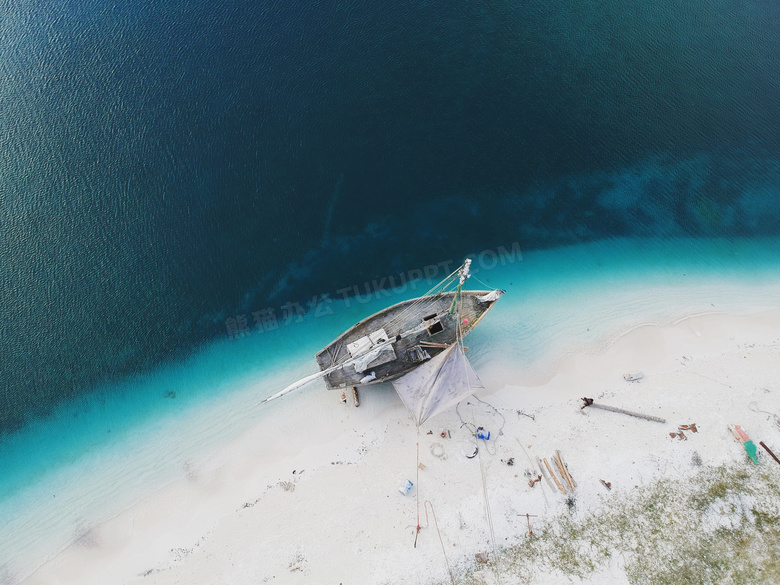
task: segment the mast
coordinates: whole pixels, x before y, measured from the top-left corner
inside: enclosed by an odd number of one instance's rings
[[[471,276],[469,271],[472,260],[468,257],[465,261],[463,266],[460,271],[460,276],[458,285],[448,314],[452,314],[454,311],[458,301],[460,299],[461,293],[463,286],[467,279]]]

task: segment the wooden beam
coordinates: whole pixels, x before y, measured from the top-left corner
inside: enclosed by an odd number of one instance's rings
[[[542,474],[550,490],[554,492],[554,487],[547,473],[541,460],[541,459],[537,458],[537,461]]]
[[[779,465],[780,463],[780,459],[771,451],[769,447],[767,447],[763,441],[758,442],[770,455]]]
[[[561,475],[573,493],[576,484],[569,474],[567,469],[560,455],[560,451],[556,451],[554,459],[560,471]]]
[[[563,494],[566,494],[567,492],[563,487],[553,472],[546,458],[545,457],[544,462],[544,463],[550,475],[559,489]]]

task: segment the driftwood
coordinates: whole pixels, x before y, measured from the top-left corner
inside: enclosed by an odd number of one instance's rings
[[[359,407],[359,402],[358,391],[357,387],[352,387],[352,391],[354,402],[355,407]]]
[[[779,465],[780,463],[780,459],[767,447],[763,441],[758,442],[770,455]]]
[[[551,467],[546,458],[543,461],[550,475],[554,481],[559,490],[564,494],[568,493],[561,484],[560,482],[553,472]]]
[[[555,459],[558,466],[561,472],[562,477],[566,482],[572,492],[577,485],[569,473],[567,468],[563,461],[560,451],[556,451],[555,455]]]
[[[662,423],[666,423],[666,420],[662,418],[635,412],[615,407],[598,404],[595,404],[593,398],[582,398],[584,405],[580,408],[590,407],[617,413],[623,414],[642,419]]]
[[[573,486],[569,481],[565,473],[562,465],[557,458],[553,457],[554,462],[562,479],[563,479],[563,483],[567,484],[568,491],[573,491]]]
[[[554,487],[551,480],[550,479],[546,472],[543,464],[541,459],[537,457],[538,464],[542,474],[548,486],[553,493],[554,491]]]

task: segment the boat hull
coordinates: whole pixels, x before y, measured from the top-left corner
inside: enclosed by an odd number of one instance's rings
[[[340,336],[315,356],[321,372],[343,363],[344,368],[337,368],[324,376],[327,389],[341,389],[390,381],[411,371],[422,363],[420,351],[424,351],[431,358],[440,353],[457,341],[458,337],[462,337],[471,331],[497,301],[480,301],[489,291],[462,291],[457,302],[457,310],[450,312],[456,292],[452,291],[408,300],[389,307],[363,320]],[[383,346],[372,363],[355,364],[355,357],[360,355],[361,343],[367,344],[377,340]]]

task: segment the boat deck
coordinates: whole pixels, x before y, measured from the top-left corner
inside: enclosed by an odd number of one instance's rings
[[[348,346],[383,329],[388,343],[384,358],[377,358],[377,365],[371,365],[363,372],[357,372],[353,364],[348,364],[324,376],[328,390],[365,385],[360,381],[373,371],[377,378],[367,383],[378,383],[392,380],[406,373],[421,363],[414,348],[420,347],[433,357],[457,341],[457,327],[460,321],[463,335],[467,334],[493,305],[495,301],[480,302],[478,297],[487,294],[491,291],[463,291],[457,310],[449,314],[455,291],[403,301],[363,320],[344,333],[315,356],[321,371],[352,359]],[[387,361],[390,346],[396,357]],[[374,334],[375,339],[383,336]]]

